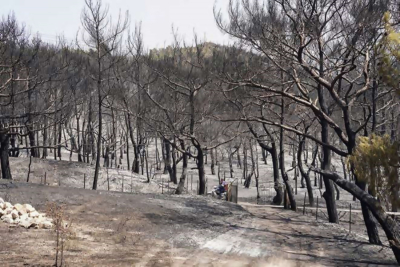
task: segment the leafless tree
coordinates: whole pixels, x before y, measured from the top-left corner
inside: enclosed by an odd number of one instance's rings
[[[102,110],[103,102],[108,94],[107,90],[111,89],[107,85],[110,80],[115,79],[112,69],[121,59],[120,55],[121,51],[121,42],[124,31],[127,29],[129,21],[126,15],[124,19],[120,14],[114,26],[108,13],[108,6],[104,6],[100,0],[95,2],[91,0],[85,0],[85,7],[81,15],[82,25],[85,31],[83,38],[85,45],[93,51],[88,53],[92,60],[94,73],[90,77],[96,85],[98,115],[98,125],[96,149],[96,161],[93,185],[93,189],[96,190],[98,180],[100,165],[103,122],[103,114]]]

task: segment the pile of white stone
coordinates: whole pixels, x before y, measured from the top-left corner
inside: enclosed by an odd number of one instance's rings
[[[44,214],[37,211],[29,204],[17,204],[13,205],[9,202],[5,202],[1,197],[0,200],[0,217],[2,222],[14,225],[18,225],[27,228],[34,228],[38,229],[40,228],[44,229],[48,229],[52,228],[53,224],[51,218],[47,218]]]

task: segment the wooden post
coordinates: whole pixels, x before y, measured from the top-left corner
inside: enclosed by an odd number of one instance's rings
[[[316,220],[318,220],[318,201],[319,199],[317,195],[317,200],[316,213]]]
[[[352,217],[352,206],[350,202],[350,212],[349,227],[349,233],[351,233],[351,229]]]
[[[305,206],[307,193],[306,191],[305,193],[303,207],[303,215],[305,215]]]
[[[295,195],[297,195],[297,175],[295,171]]]
[[[86,174],[84,174],[84,190],[86,187]]]
[[[45,172],[44,181],[45,186],[46,184],[47,172]]]
[[[122,177],[122,192],[124,192],[124,177]]]

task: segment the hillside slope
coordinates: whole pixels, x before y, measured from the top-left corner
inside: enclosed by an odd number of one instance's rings
[[[67,243],[65,254],[66,263],[70,266],[256,266],[310,266],[350,266],[391,265],[395,262],[390,250],[385,247],[373,246],[328,224],[318,223],[307,217],[287,211],[245,204],[241,206],[204,197],[192,196],[175,196],[155,194],[125,193],[86,190],[74,188],[52,187],[37,184],[15,183],[4,182],[0,184],[0,197],[7,197],[13,203],[30,203],[39,210],[44,210],[47,202],[56,202],[64,206],[72,222],[76,237]],[[54,261],[55,233],[49,230],[37,230],[11,227],[0,221],[0,262],[15,266],[50,266]]]

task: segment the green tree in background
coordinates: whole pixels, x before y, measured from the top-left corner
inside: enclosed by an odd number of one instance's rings
[[[385,27],[385,33],[378,46],[378,54],[380,54],[380,61],[378,70],[380,75],[381,80],[389,86],[393,87],[400,95],[400,35],[391,24],[391,16],[389,12],[386,12],[383,18]]]
[[[399,204],[398,192],[399,188],[398,171],[400,160],[398,152],[399,147],[397,142],[392,143],[389,135],[382,136],[372,135],[368,137],[362,136],[358,137],[358,143],[354,152],[348,159],[349,168],[352,166],[358,178],[367,182],[373,195],[377,196],[387,210],[397,211]]]

